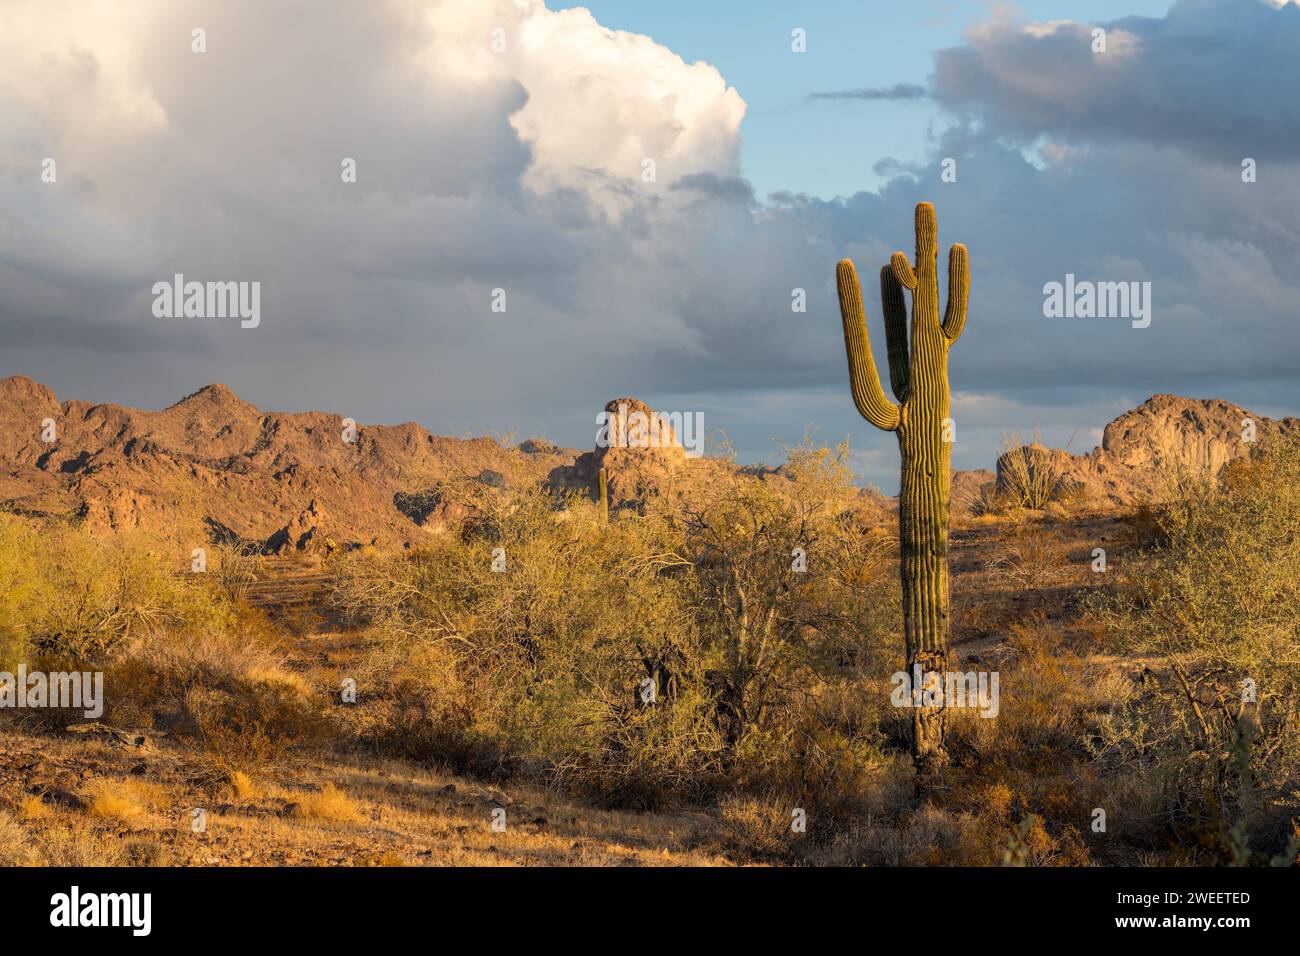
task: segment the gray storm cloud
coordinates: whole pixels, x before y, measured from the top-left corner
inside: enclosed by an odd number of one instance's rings
[[[951,108],[973,112],[986,122],[989,134],[1031,141],[1042,135],[1078,142],[1137,142],[1184,147],[1213,162],[1243,157],[1293,160],[1300,155],[1300,105],[1293,94],[1300,81],[1300,5],[1252,0],[1177,0],[1163,18],[1131,17],[1100,23],[1064,21],[1045,24],[1018,24],[1001,18],[968,31],[965,45],[937,52],[933,82],[935,98]],[[1104,29],[1104,51],[1095,48],[1093,30]]]

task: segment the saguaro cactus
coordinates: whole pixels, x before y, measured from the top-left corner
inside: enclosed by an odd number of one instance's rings
[[[607,479],[607,473],[605,468],[601,468],[598,473],[599,487],[599,504],[601,517],[604,522],[608,522],[609,518]]]
[[[948,546],[952,427],[947,366],[949,349],[961,334],[966,318],[969,287],[968,255],[965,245],[954,244],[950,250],[948,304],[941,324],[938,314],[936,213],[931,203],[919,203],[915,212],[916,252],[915,268],[901,251],[879,272],[891,386],[898,405],[887,399],[872,357],[859,282],[853,262],[846,258],[837,264],[837,279],[853,398],[859,413],[879,429],[896,432],[902,457],[899,503],[900,564],[908,676],[946,672],[949,655],[950,613]],[[913,706],[913,757],[925,770],[948,759],[944,747],[945,709],[940,706]],[[910,343],[904,289],[912,290],[913,301]]]

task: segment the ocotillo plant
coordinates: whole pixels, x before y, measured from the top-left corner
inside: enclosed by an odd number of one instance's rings
[[[969,287],[968,256],[965,246],[954,243],[949,254],[949,299],[942,324],[938,317],[937,234],[935,211],[931,203],[919,203],[915,210],[916,262],[913,268],[904,253],[896,252],[880,276],[890,380],[898,405],[887,400],[870,349],[860,286],[853,262],[846,258],[837,264],[837,279],[853,398],[859,413],[879,429],[896,432],[902,457],[899,502],[900,564],[908,677],[937,673],[942,683],[949,656],[950,614],[948,546],[951,443],[953,439],[947,366],[949,348],[960,337],[966,318]],[[913,697],[913,757],[923,770],[945,762],[944,735],[946,714],[942,705],[921,707]],[[913,294],[910,343],[904,289]]]
[[[607,523],[609,519],[608,494],[607,485],[607,474],[606,469],[602,468],[598,472],[599,480],[599,503],[601,519]]]

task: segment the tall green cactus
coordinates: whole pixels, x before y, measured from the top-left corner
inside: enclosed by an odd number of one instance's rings
[[[601,518],[603,522],[608,523],[609,519],[608,493],[607,484],[607,473],[605,468],[601,468],[598,473],[599,487],[599,505]]]
[[[938,317],[937,232],[934,206],[923,202],[915,210],[916,260],[914,269],[903,252],[896,252],[880,275],[890,380],[899,405],[887,400],[870,349],[859,281],[852,260],[842,259],[837,265],[837,282],[854,403],[861,415],[878,428],[897,433],[901,455],[901,482],[899,498],[900,566],[908,676],[948,670],[950,625],[948,548],[951,447],[950,394],[947,370],[948,350],[961,334],[966,318],[969,287],[968,254],[965,245],[953,244],[949,254],[949,301],[941,324]],[[945,709],[941,706],[913,708],[913,755],[919,767],[927,770],[948,760],[944,747]],[[910,344],[904,290],[913,291]]]

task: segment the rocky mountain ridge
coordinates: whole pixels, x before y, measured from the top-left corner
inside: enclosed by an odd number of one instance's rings
[[[641,495],[704,482],[737,466],[717,459],[687,457],[670,428],[662,447],[645,449],[614,441],[581,453],[535,438],[508,448],[489,438],[458,439],[433,435],[417,424],[357,425],[337,414],[262,412],[220,383],[206,386],[160,412],[58,398],[51,389],[24,376],[0,379],[0,507],[26,516],[77,518],[94,533],[141,531],[190,539],[228,540],[269,553],[373,545],[383,548],[410,547],[455,527],[467,517],[435,490],[449,481],[476,482],[495,489],[544,479],[554,488],[593,496],[599,469],[607,469],[612,506],[633,505]],[[1300,433],[1299,419],[1273,421],[1229,403],[1158,395],[1107,425],[1101,447],[1082,456],[1054,450],[1063,477],[1084,487],[1095,504],[1127,504],[1157,496],[1162,475],[1180,464],[1198,473],[1217,474],[1223,465],[1250,452],[1242,433],[1249,419],[1259,440],[1276,433]],[[954,501],[997,479],[990,471],[955,473]],[[634,398],[613,399],[605,409],[653,415],[653,410]],[[888,500],[864,491],[864,507],[888,507]]]

